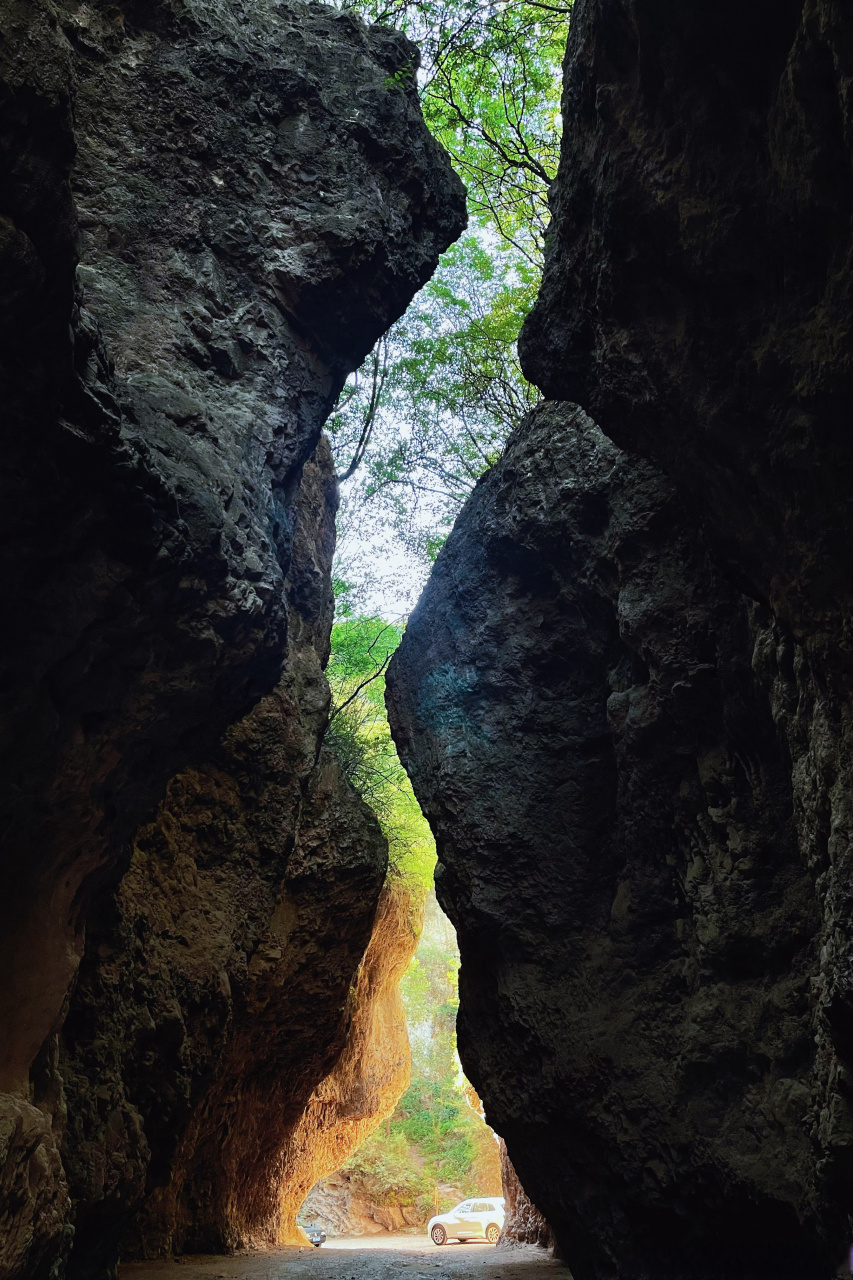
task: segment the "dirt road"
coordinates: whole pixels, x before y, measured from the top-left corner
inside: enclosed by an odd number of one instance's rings
[[[572,1280],[567,1267],[550,1259],[545,1251],[534,1247],[497,1248],[479,1244],[434,1246],[424,1237],[394,1237],[383,1242],[335,1239],[320,1248],[288,1249],[229,1257],[191,1256],[176,1262],[124,1264],[120,1271],[121,1280]]]

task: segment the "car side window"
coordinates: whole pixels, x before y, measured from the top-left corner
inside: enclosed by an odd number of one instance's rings
[[[472,1202],[464,1202],[457,1206],[454,1212],[461,1213],[472,1212]]]
[[[484,1202],[475,1202],[471,1210],[476,1213],[488,1212],[490,1210],[490,1206]]]

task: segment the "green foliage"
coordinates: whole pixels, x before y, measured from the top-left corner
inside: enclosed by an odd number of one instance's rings
[[[405,88],[406,84],[415,76],[416,72],[415,60],[413,58],[393,72],[391,75],[386,78],[385,85],[386,88]]]
[[[546,190],[556,175],[559,145],[560,68],[568,31],[569,5],[553,5],[517,0],[486,4],[471,2],[460,5],[448,5],[428,35],[427,55],[431,70],[423,94],[424,113],[429,127],[450,153],[468,188],[469,209],[480,225],[495,229],[503,240],[538,267],[548,214]]]
[[[445,1211],[466,1196],[489,1193],[479,1158],[484,1144],[495,1145],[491,1133],[457,1090],[441,1096],[441,1086],[431,1082],[415,1081],[401,1101],[388,1126],[380,1126],[348,1161],[344,1171],[361,1185],[376,1203],[414,1206],[425,1220],[434,1213]],[[499,1193],[496,1184],[490,1194]]]
[[[426,123],[448,151],[467,186],[469,209],[477,229],[445,254],[436,274],[346,387],[329,427],[342,478],[362,470],[359,482],[347,496],[344,513],[357,538],[375,537],[378,527],[390,528],[408,551],[427,563],[434,559],[460,507],[479,476],[497,459],[509,434],[537,396],[521,374],[515,350],[518,333],[537,291],[548,219],[547,192],[557,168],[560,126],[560,67],[568,29],[571,0],[386,0],[345,0],[368,20],[399,26],[421,47],[424,66],[418,78]]]
[[[350,523],[383,521],[411,551],[429,561],[435,558],[457,512],[479,477],[499,456],[508,435],[536,400],[536,390],[523,378],[516,353],[517,334],[536,293],[537,272],[510,250],[485,246],[476,236],[466,236],[446,253],[437,272],[392,331],[352,379],[327,425],[340,469],[347,475],[361,465],[344,506]]]
[[[392,866],[427,889],[431,883],[435,859],[434,841],[398,757],[391,737],[384,705],[384,671],[402,636],[402,628],[375,617],[345,616],[334,624],[327,674],[332,692],[332,711],[325,741],[351,783],[376,815],[387,838]]]
[[[480,225],[495,229],[502,239],[537,264],[547,218],[547,187],[556,174],[559,144],[560,69],[567,36],[572,0],[488,0],[347,0],[345,7],[357,9],[368,20],[402,28],[421,48],[424,67],[420,79],[423,109],[428,126],[449,153],[468,188],[469,208]]]
[[[454,931],[432,896],[428,903],[424,927],[416,954],[411,962],[401,987],[410,1033],[413,1063],[413,1080],[422,1079],[452,1090],[459,1088],[461,1077],[456,1047],[455,1025],[459,1003],[458,988],[459,952]]]
[[[522,376],[515,348],[520,326],[535,297],[536,279],[531,269],[504,250],[487,251],[474,236],[467,236],[444,255],[441,267],[398,326],[396,337],[401,353],[388,374],[387,398],[399,437],[397,445],[372,461],[368,497],[388,482],[416,484],[420,475],[452,503],[462,502],[481,473],[497,459],[507,435],[533,403],[537,394]]]
[[[389,1134],[382,1128],[374,1132],[350,1159],[346,1167],[347,1174],[359,1182],[376,1203],[394,1205],[418,1205],[431,1202],[432,1190],[429,1173],[413,1162],[405,1134],[397,1129]]]
[[[493,1141],[483,1122],[466,1101],[455,1041],[459,959],[454,931],[430,893],[423,933],[416,953],[401,984],[412,1048],[413,1081],[388,1125],[380,1127],[349,1160],[346,1170],[377,1203],[415,1206],[425,1219],[438,1207],[449,1208],[461,1196],[483,1190],[483,1152],[494,1158]],[[403,634],[400,626],[350,612],[348,584],[337,582],[345,604],[332,630],[331,654],[327,670],[333,694],[332,714],[326,740],[346,775],[378,817],[390,844],[393,864],[426,890],[431,883],[435,857],[434,842],[395,751],[384,710],[384,671]]]

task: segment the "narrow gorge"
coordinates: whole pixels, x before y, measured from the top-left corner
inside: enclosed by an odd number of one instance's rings
[[[344,386],[466,228],[465,188],[423,121],[415,44],[345,8],[292,0],[0,0],[0,518],[5,607],[0,662],[0,1280],[116,1280],[121,1262],[298,1245],[297,1212],[313,1184],[339,1167],[402,1096],[411,1062],[398,984],[416,946],[420,906],[331,746],[328,682],[338,481],[324,426]],[[518,344],[525,375],[542,396],[464,504],[388,669],[387,709],[395,742],[437,843],[436,894],[459,934],[460,1060],[501,1140],[509,1239],[556,1249],[578,1280],[831,1280],[853,1240],[853,850],[851,846],[853,339],[853,15],[846,0],[574,0],[564,70],[562,138],[541,287]]]

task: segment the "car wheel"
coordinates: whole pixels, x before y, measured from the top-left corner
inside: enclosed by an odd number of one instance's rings
[[[315,1248],[316,1247],[320,1247],[322,1243],[322,1241],[316,1240],[312,1242]]]
[[[495,1224],[490,1224],[486,1229],[486,1238],[490,1244],[496,1244],[500,1235],[500,1228]]]
[[[431,1237],[434,1243],[439,1246],[445,1244],[447,1238],[447,1234],[443,1226],[437,1224],[432,1228]]]

